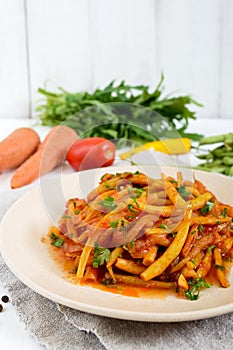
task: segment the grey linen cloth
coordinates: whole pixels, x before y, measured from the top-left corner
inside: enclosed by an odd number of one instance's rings
[[[9,291],[11,300],[20,319],[29,333],[42,345],[49,349],[60,350],[67,350],[106,349],[111,350],[122,349],[126,350],[161,349],[167,350],[173,348],[177,348],[181,350],[192,349],[210,349],[214,350],[221,349],[231,349],[233,342],[233,314],[229,314],[209,319],[189,322],[171,323],[148,323],[128,321],[108,318],[84,313],[55,303],[45,298],[34,292],[17,279],[10,271],[0,255],[0,283]],[[6,211],[15,200],[25,192],[21,191],[15,191],[13,192],[1,193],[0,202],[0,221]]]

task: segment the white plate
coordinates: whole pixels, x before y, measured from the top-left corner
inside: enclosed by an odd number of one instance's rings
[[[128,320],[165,322],[186,321],[212,317],[233,311],[233,275],[230,276],[231,287],[227,289],[215,287],[202,291],[200,297],[197,301],[183,300],[170,296],[165,299],[154,299],[129,297],[104,291],[90,287],[75,285],[63,278],[58,266],[49,256],[46,246],[41,243],[41,237],[45,235],[50,225],[55,223],[63,213],[66,199],[76,196],[84,196],[97,185],[101,175],[108,171],[112,173],[126,171],[136,171],[135,167],[126,166],[97,169],[76,173],[45,181],[41,181],[40,188],[32,190],[22,197],[10,208],[2,221],[0,228],[0,249],[5,262],[16,276],[30,288],[47,298],[75,309],[95,314]],[[195,176],[206,184],[207,188],[217,195],[220,200],[226,203],[233,204],[232,194],[233,180],[226,177],[199,171],[195,171]],[[141,170],[153,176],[160,177],[161,168],[151,167],[145,167]],[[177,169],[173,168],[162,168],[163,173],[174,176]],[[186,178],[192,175],[191,170],[183,169]]]

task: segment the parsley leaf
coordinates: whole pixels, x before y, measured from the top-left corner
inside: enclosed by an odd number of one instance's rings
[[[200,289],[205,288],[210,288],[211,286],[210,284],[206,282],[203,278],[199,278],[197,279],[189,279],[188,282],[191,287],[189,290],[185,290],[184,292],[186,297],[190,300],[197,300],[199,296],[200,290]]]
[[[197,262],[194,258],[192,260],[191,258],[191,262],[195,265],[193,266],[197,266]]]
[[[215,268],[220,270],[223,271],[225,270],[225,267],[222,265],[215,264],[214,266]]]
[[[177,190],[179,194],[180,194],[183,199],[185,199],[191,195],[191,192],[186,191],[186,190],[185,186],[181,184],[180,187],[177,187]]]
[[[205,214],[211,211],[214,205],[214,201],[207,201],[205,206],[201,209],[201,214]]]
[[[107,198],[103,198],[105,199],[99,202],[99,204],[103,206],[112,210],[114,210],[117,206],[115,202],[113,197],[109,196],[105,197]]]
[[[177,181],[175,180],[169,179],[171,180],[167,180],[171,183],[177,184]]]
[[[227,209],[225,206],[221,214],[225,219],[227,215]]]
[[[215,247],[215,245],[212,245],[208,247],[207,251],[210,255],[210,253]]]
[[[202,233],[204,232],[204,229],[202,224],[199,224],[198,227],[199,232]]]
[[[108,262],[110,258],[110,250],[106,248],[101,248],[99,254],[98,259],[99,257],[99,264],[102,265],[106,262]]]
[[[106,180],[104,183],[104,186],[109,189],[115,189],[115,187],[114,186],[110,186],[107,182]]]
[[[104,263],[109,261],[110,257],[110,253],[111,253],[109,249],[101,247],[100,248],[97,242],[95,245],[94,254],[94,256],[93,267],[97,268],[100,266],[98,265],[103,265]]]
[[[107,278],[101,281],[101,285],[102,284],[108,287],[114,284],[114,282],[112,278],[110,277],[108,278]]]
[[[130,212],[132,213],[139,214],[139,210],[136,209],[133,204],[128,204],[128,206],[127,206]],[[136,204],[138,204],[137,201]]]
[[[57,240],[55,239],[59,238],[55,233],[51,232],[50,237],[51,240]]]
[[[51,242],[51,246],[52,245],[56,247],[61,247],[63,245],[64,241],[64,239],[58,239],[55,241]]]
[[[128,191],[130,194],[130,198],[135,199],[136,199],[140,198],[142,194],[144,191],[144,189],[134,188],[130,188],[129,186]]]
[[[136,239],[132,240],[129,244],[129,248],[132,249],[133,249],[135,245]]]
[[[120,220],[116,220],[109,223],[109,224],[111,228],[116,229],[118,225],[119,221]]]
[[[162,224],[161,223],[160,228],[167,230],[168,228],[166,224]]]
[[[52,241],[50,244],[56,247],[61,247],[63,245],[64,241],[65,240],[61,238],[52,232],[50,235],[50,238]]]

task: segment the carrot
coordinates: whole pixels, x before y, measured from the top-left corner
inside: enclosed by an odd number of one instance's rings
[[[18,128],[9,135],[3,140],[0,143],[0,173],[4,171],[4,170],[8,170],[16,168],[19,166],[36,151],[40,143],[40,139],[37,133],[33,129],[29,128]]]
[[[18,168],[15,172],[11,180],[11,188],[15,189],[23,186],[29,184],[41,176],[51,171],[58,166],[62,164],[66,157],[66,155],[73,142],[77,140],[78,136],[74,130],[67,126],[62,125],[54,127],[48,134],[44,140],[40,145],[37,151]]]

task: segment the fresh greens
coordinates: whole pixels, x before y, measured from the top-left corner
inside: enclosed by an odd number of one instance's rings
[[[177,189],[178,193],[180,194],[183,199],[187,199],[187,196],[188,198],[191,194],[190,192],[186,191],[186,190],[185,186],[181,184]]]
[[[135,200],[141,197],[142,193],[146,190],[139,188],[132,187],[134,188],[129,187],[128,190],[128,191],[130,194],[130,198],[131,198]]]
[[[120,220],[116,220],[109,223],[109,224],[111,228],[116,229],[118,225],[119,221]]]
[[[203,278],[193,279],[193,278],[188,280],[188,284],[190,285],[190,289],[184,291],[186,297],[190,300],[197,300],[199,296],[200,290],[203,288],[210,288],[211,286],[210,284],[206,282]]]
[[[131,213],[137,213],[138,215],[138,210],[135,210],[134,205],[132,204],[128,204],[128,208]]]
[[[214,201],[207,201],[205,205],[201,210],[201,214],[203,215],[206,214],[211,211],[214,205]]]
[[[108,139],[112,139],[121,140],[133,140],[142,143],[152,141],[156,138],[165,137],[177,137],[177,131],[181,137],[185,136],[198,141],[202,135],[185,133],[190,119],[196,119],[195,113],[188,108],[189,105],[203,106],[187,95],[176,97],[162,97],[164,77],[162,73],[159,84],[154,91],[150,92],[148,86],[143,85],[131,86],[122,81],[117,85],[114,80],[108,85],[102,89],[98,88],[92,93],[86,92],[71,93],[60,87],[58,93],[48,91],[46,88],[39,88],[38,91],[44,98],[36,109],[38,117],[41,119],[43,125],[47,125],[54,126],[62,123],[71,127],[77,131],[80,138],[95,136],[100,136]]]
[[[166,224],[162,224],[161,223],[160,228],[167,230],[168,230],[168,228]]]
[[[198,227],[199,232],[202,233],[204,232],[204,229],[202,224],[199,224]]]
[[[97,242],[95,245],[94,252],[94,254],[93,267],[97,268],[100,266],[98,265],[103,265],[104,263],[109,261],[110,257],[110,250],[106,248],[100,247],[99,246]]]
[[[56,247],[60,247],[59,248],[63,245],[64,241],[65,240],[61,238],[52,232],[50,235],[51,242],[51,246],[52,245]]]
[[[102,206],[111,210],[114,210],[117,206],[115,202],[113,197],[109,196],[108,196],[104,198],[105,199],[101,201],[98,203]]]
[[[221,214],[225,219],[227,216],[227,209],[225,206]]]
[[[215,264],[214,266],[215,268],[220,270],[223,271],[225,270],[225,267],[222,265]]]
[[[212,245],[208,247],[207,252],[209,255],[211,252],[215,247],[215,245]]]

